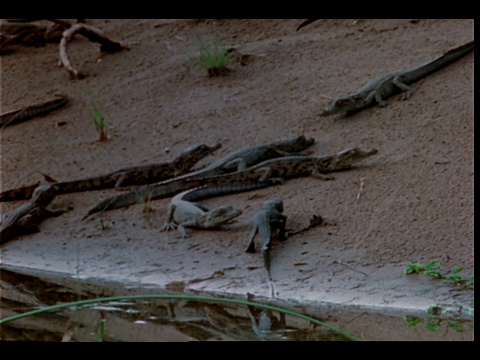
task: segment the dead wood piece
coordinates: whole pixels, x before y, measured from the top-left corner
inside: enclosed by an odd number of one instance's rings
[[[100,44],[100,51],[103,52],[112,53],[120,51],[128,48],[109,38],[99,29],[93,26],[82,23],[78,23],[71,26],[71,27],[64,31],[62,39],[60,43],[60,62],[64,67],[72,78],[76,78],[80,79],[85,77],[86,75],[74,69],[70,62],[67,52],[67,43],[72,37],[74,35],[78,33],[84,36],[91,41]]]
[[[69,100],[68,96],[64,95],[58,95],[54,99],[44,102],[25,107],[21,109],[8,112],[0,115],[0,129],[3,129],[3,127],[19,123],[36,117],[45,115],[65,105]]]

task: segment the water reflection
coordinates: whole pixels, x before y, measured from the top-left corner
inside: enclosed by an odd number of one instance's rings
[[[79,307],[70,307],[57,311],[26,317],[1,325],[0,340],[47,341],[256,341],[260,340],[277,341],[304,340],[348,340],[348,337],[325,326],[314,326],[310,321],[277,311],[253,306],[258,300],[252,294],[245,294],[249,304],[240,306],[230,303],[215,303],[185,299],[140,299],[121,301],[98,302]],[[314,315],[319,319],[359,338],[367,340],[473,340],[473,322],[435,319],[436,327],[434,331],[423,325],[432,324],[431,320],[386,316],[375,314],[348,312],[331,309]],[[98,289],[87,291],[76,283],[69,287],[52,283],[33,277],[1,270],[1,309],[2,319],[41,307],[84,299],[93,299],[110,294]]]

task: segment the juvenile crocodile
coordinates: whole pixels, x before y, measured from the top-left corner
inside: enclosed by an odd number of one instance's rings
[[[210,211],[202,205],[196,202],[214,197],[253,190],[265,187],[269,185],[268,181],[263,182],[254,182],[238,184],[229,184],[218,186],[205,186],[188,190],[176,195],[171,201],[168,208],[167,219],[162,230],[167,231],[175,229],[178,223],[178,230],[183,238],[188,236],[184,227],[190,227],[206,229],[217,227],[240,215],[243,212],[235,209],[231,206],[224,206],[218,207]]]
[[[386,99],[390,97],[399,91],[403,92],[401,99],[409,99],[415,90],[408,85],[417,81],[429,75],[458,60],[469,53],[474,50],[474,41],[469,42],[450,50],[433,60],[409,70],[401,72],[393,73],[381,76],[369,82],[365,85],[355,94],[332,100],[326,107],[320,116],[327,116],[342,113],[352,113],[373,105],[377,104],[382,107],[387,105]]]
[[[55,185],[51,184],[40,184],[35,190],[32,197],[32,200],[27,203],[22,205],[11,212],[5,215],[0,226],[0,245],[21,235],[24,235],[39,231],[37,225],[47,217],[57,216],[69,210],[65,209],[48,210],[46,207],[55,197],[57,195]]]
[[[307,138],[303,135],[293,135],[283,139],[267,144],[246,147],[235,151],[216,161],[200,170],[171,179],[159,184],[168,183],[186,179],[192,180],[198,178],[244,170],[249,166],[259,163],[266,160],[292,155],[294,153],[298,153],[304,150],[314,144],[315,139],[311,138]]]
[[[154,183],[187,173],[197,162],[209,155],[221,147],[221,144],[210,146],[202,144],[200,145],[193,145],[184,150],[178,157],[171,162],[150,164],[136,166],[124,168],[118,170],[110,173],[94,177],[56,183],[57,194],[63,194],[75,192],[90,191],[111,188]],[[29,198],[38,184],[34,184],[5,191],[0,194],[0,201],[9,201],[25,199]]]
[[[200,178],[190,179],[156,184],[148,187],[150,194],[141,194],[134,191],[111,198],[105,200],[91,209],[83,219],[103,210],[110,210],[139,203],[150,195],[152,200],[169,197],[186,190],[203,186],[220,186],[225,185],[259,183],[256,188],[270,186],[287,179],[305,176],[313,176],[325,179],[332,178],[323,174],[350,169],[358,162],[377,153],[377,149],[363,150],[355,147],[341,151],[335,155],[319,157],[309,156],[287,156],[275,159],[271,159],[237,172]]]
[[[278,198],[266,200],[263,205],[262,209],[255,214],[252,219],[252,229],[249,235],[249,242],[246,253],[255,253],[255,245],[254,240],[257,234],[259,235],[259,243],[261,247],[261,252],[263,256],[264,266],[267,272],[269,282],[273,281],[271,274],[270,244],[274,233],[278,230],[278,237],[281,241],[285,240],[285,229],[287,217],[283,213],[284,208],[283,201]],[[274,291],[272,286],[272,298],[274,295]]]
[[[197,187],[202,186],[231,184],[236,183],[267,182],[266,186],[272,185],[283,181],[289,179],[306,176],[312,176],[327,180],[333,177],[324,174],[334,172],[347,170],[353,167],[358,162],[378,153],[378,149],[363,150],[353,147],[341,151],[334,155],[318,157],[312,156],[288,156],[276,159],[271,159],[250,167],[242,171],[230,174],[220,175],[186,181]]]
[[[151,200],[172,196],[178,193],[198,186],[194,183],[195,179],[208,177],[221,174],[234,173],[241,171],[249,166],[259,163],[268,159],[272,159],[290,155],[294,153],[298,153],[310,146],[316,141],[312,138],[307,138],[302,135],[294,135],[284,139],[268,144],[247,147],[237,150],[218,160],[203,169],[151,185],[140,187],[133,190],[128,193],[118,195],[107,199],[101,202],[89,211],[85,218],[97,212],[116,209]]]
[[[6,22],[0,22],[0,55],[4,55],[15,51],[10,46],[21,44],[27,46],[45,46],[46,43],[57,43],[61,40],[63,31],[72,25],[68,21],[57,19],[48,19],[51,23],[47,25],[26,23],[28,22],[42,20],[47,20],[45,19],[26,19],[25,21],[22,19],[10,19]]]
[[[56,98],[48,101],[40,103],[25,107],[23,109],[11,111],[0,115],[0,127],[6,126],[19,123],[30,119],[39,116],[45,115],[63,106],[68,102],[69,98],[63,95],[61,95]]]
[[[212,210],[209,210],[200,204],[188,201],[183,197],[195,190],[188,190],[176,195],[171,201],[168,208],[167,219],[161,231],[169,231],[177,228],[183,239],[189,236],[184,227],[204,229],[216,228],[226,223],[241,214],[243,212],[228,205],[218,207]]]

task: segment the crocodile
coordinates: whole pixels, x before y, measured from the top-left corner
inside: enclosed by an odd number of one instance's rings
[[[290,155],[295,153],[299,153],[314,144],[315,140],[301,135],[293,135],[278,141],[267,144],[246,147],[235,151],[216,161],[202,169],[177,177],[151,185],[136,188],[128,193],[122,194],[106,199],[98,204],[90,210],[84,219],[95,213],[116,209],[151,200],[169,197],[186,190],[197,187],[192,181],[202,178],[224,174],[234,174],[245,169],[250,166],[264,161],[268,159],[273,159]]]
[[[202,144],[198,145],[193,145],[184,150],[177,158],[170,162],[141,165],[123,168],[110,173],[98,176],[70,181],[56,182],[57,194],[63,194],[77,192],[98,190],[112,188],[116,188],[153,183],[175,177],[186,173],[199,161],[212,153],[221,147],[221,143],[211,146]],[[0,201],[9,201],[25,199],[29,198],[38,184],[34,184],[0,192]]]
[[[350,169],[358,162],[377,153],[377,149],[364,150],[354,147],[340,151],[334,155],[320,157],[296,155],[267,160],[249,167],[244,170],[226,174],[195,178],[178,181],[149,185],[149,193],[143,195],[134,191],[116,196],[105,200],[88,211],[83,220],[100,211],[110,210],[138,203],[149,196],[153,199],[167,198],[183,191],[204,186],[220,186],[224,185],[257,183],[255,188],[271,186],[288,179],[306,176],[312,176],[327,180],[333,178],[324,174]]]
[[[51,19],[52,24],[47,25],[33,24],[29,24],[18,20],[16,21],[0,22],[0,55],[4,55],[9,54],[15,51],[13,45],[35,46],[36,47],[43,46],[47,43],[58,43],[62,37],[62,33],[66,28],[70,27],[70,23],[62,20]],[[44,19],[34,19],[37,20],[46,20]]]
[[[469,53],[474,50],[474,40],[459,46],[451,49],[433,60],[406,71],[387,74],[377,78],[369,82],[365,85],[355,94],[335,99],[330,101],[320,116],[328,116],[340,113],[354,113],[363,109],[377,104],[384,108],[387,104],[386,99],[400,91],[402,92],[401,99],[405,100],[410,98],[414,91],[414,89],[408,85],[417,81],[435,72],[465,56]]]
[[[285,240],[285,229],[287,217],[283,214],[284,206],[283,201],[279,198],[266,200],[264,203],[262,209],[255,214],[252,219],[252,229],[249,235],[249,242],[246,253],[255,253],[255,245],[254,240],[257,234],[259,235],[259,242],[261,246],[261,252],[263,256],[264,266],[267,272],[269,282],[273,281],[272,280],[271,272],[270,245],[274,233],[278,230],[278,237],[281,241]],[[273,286],[272,288],[272,296],[274,295]]]
[[[50,202],[54,199],[57,194],[55,184],[40,184],[34,191],[31,201],[18,207],[11,212],[5,215],[0,226],[0,245],[21,235],[24,235],[39,231],[37,225],[46,218],[54,216],[55,217],[71,209],[60,209],[50,210],[46,208]]]
[[[0,115],[0,127],[16,124],[30,119],[38,116],[42,116],[47,114],[65,105],[69,100],[68,96],[63,95],[59,95],[54,99],[44,102],[25,107],[21,109],[8,112]]]
[[[226,223],[242,214],[242,211],[229,205],[221,206],[209,211],[206,207],[187,199],[198,189],[191,189],[174,196],[168,207],[167,220],[164,224],[162,231],[169,231],[177,228],[182,238],[185,238],[189,236],[184,227],[204,229],[216,228]]]
[[[350,169],[358,162],[378,153],[378,149],[363,150],[357,147],[353,147],[341,151],[334,155],[323,156],[319,157],[313,156],[288,156],[276,159],[271,159],[250,167],[242,171],[234,173],[201,178],[187,181],[192,183],[195,187],[213,185],[220,185],[236,183],[266,182],[265,186],[268,186],[279,183],[289,179],[307,176],[311,176],[326,180],[334,179],[327,173],[342,171]]]
[[[321,224],[323,219],[320,215],[313,215],[307,226],[295,231],[286,229],[287,216],[283,214],[284,208],[283,202],[280,198],[270,199],[265,201],[261,210],[255,213],[252,219],[252,228],[249,234],[249,240],[246,253],[256,253],[254,238],[258,235],[260,247],[263,259],[263,264],[266,271],[271,291],[271,298],[275,297],[275,290],[271,270],[271,254],[270,245],[274,236],[280,241],[284,241],[293,236],[309,230]]]
[[[258,189],[265,187],[269,185],[268,181],[263,182],[254,182],[238,184],[229,184],[217,186],[204,186],[187,190],[180,193],[173,197],[169,205],[167,215],[167,219],[162,230],[167,231],[177,228],[183,238],[188,237],[185,227],[190,227],[206,229],[217,227],[227,222],[240,215],[243,211],[234,209],[232,206],[220,206],[210,211],[198,202],[209,198]]]
[[[36,46],[34,47],[45,46],[46,43],[59,43],[62,37],[63,31],[71,26],[70,22],[59,19],[8,19],[10,20],[0,22],[0,55],[5,55],[14,51],[12,45]],[[51,23],[47,25],[41,24],[31,24],[32,21],[48,20]]]

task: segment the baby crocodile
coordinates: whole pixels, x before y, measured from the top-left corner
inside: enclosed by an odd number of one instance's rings
[[[211,210],[209,210],[202,205],[185,200],[183,197],[188,194],[191,190],[175,195],[168,208],[167,220],[164,225],[161,231],[169,231],[177,228],[183,238],[185,238],[189,236],[184,227],[189,227],[203,229],[215,228],[226,223],[241,214],[241,210],[235,209],[231,206],[221,206]]]
[[[247,167],[269,159],[278,158],[300,152],[313,144],[315,140],[301,135],[294,135],[284,139],[268,144],[256,146],[251,146],[237,150],[218,160],[203,169],[151,185],[137,188],[125,194],[118,195],[103,201],[90,210],[84,218],[100,211],[106,211],[120,208],[146,201],[168,197],[197,186],[193,181],[198,178],[202,178],[220,174],[231,173],[235,174],[237,170],[242,170]]]
[[[376,103],[382,107],[387,105],[386,99],[392,96],[399,90],[403,92],[401,99],[409,99],[415,90],[408,85],[429,75],[458,60],[474,50],[474,41],[471,41],[458,47],[451,49],[444,54],[429,62],[406,71],[388,74],[375,79],[366,84],[355,94],[332,100],[320,115],[325,116],[346,112],[347,113],[355,112],[375,104]]]
[[[267,144],[255,146],[249,146],[235,151],[216,161],[202,169],[162,182],[156,185],[161,185],[165,183],[171,183],[179,180],[188,179],[190,180],[203,177],[243,170],[247,167],[269,159],[277,158],[291,155],[299,152],[314,144],[315,139],[306,137],[302,135],[293,135],[284,139]]]
[[[178,230],[183,238],[188,236],[184,227],[189,227],[205,229],[217,227],[227,222],[240,215],[243,211],[234,209],[232,206],[220,206],[210,211],[202,205],[196,202],[209,198],[258,189],[267,186],[267,182],[262,183],[256,182],[245,184],[231,184],[220,186],[201,187],[188,190],[177,195],[172,199],[168,208],[167,219],[162,230],[167,231],[174,229],[178,226]]]
[[[171,162],[142,165],[124,168],[110,173],[94,177],[56,183],[57,194],[63,194],[75,192],[90,191],[127,186],[148,184],[164,180],[187,173],[197,162],[209,155],[221,147],[220,144],[209,146],[203,144],[190,146],[186,149],[175,159]],[[35,184],[5,191],[0,194],[0,201],[9,201],[25,199],[29,198],[38,184]]]
[[[63,31],[71,25],[67,21],[56,19],[58,20],[50,19],[54,23],[47,26],[27,23],[13,19],[10,19],[5,22],[0,22],[0,55],[8,54],[16,50],[12,47],[18,44],[22,44],[26,46],[45,46],[46,43],[58,43],[62,37]],[[32,19],[32,21],[44,19]]]
[[[138,203],[144,199],[157,199],[169,197],[186,190],[203,186],[218,186],[236,184],[262,183],[262,187],[270,186],[287,179],[305,176],[314,176],[326,179],[332,178],[323,174],[350,169],[356,163],[377,153],[376,149],[364,151],[355,147],[341,151],[335,155],[321,157],[307,156],[287,156],[262,162],[244,170],[226,174],[192,179],[187,178],[172,182],[164,182],[149,186],[150,193],[144,195],[145,187],[140,191],[135,190],[103,201],[90,210],[84,219],[95,213],[105,210],[110,210]]]
[[[22,205],[4,216],[3,220],[0,226],[0,244],[2,244],[21,235],[24,235],[39,231],[37,225],[47,217],[57,216],[69,210],[65,209],[48,210],[46,207],[57,195],[55,185],[49,184],[42,184],[37,187],[34,192],[31,201]]]
[[[268,160],[239,172],[216,176],[197,179],[190,182],[196,186],[219,185],[237,183],[264,182],[267,181],[266,187],[288,179],[306,176],[314,176],[323,179],[332,179],[332,177],[324,174],[350,169],[357,163],[379,152],[375,149],[367,150],[362,150],[354,146],[353,148],[345,149],[334,155],[320,157],[310,156],[288,156],[277,159]]]
[[[278,237],[281,241],[285,240],[285,229],[287,217],[283,213],[284,208],[283,201],[278,198],[265,201],[261,210],[255,214],[252,220],[253,227],[249,235],[249,242],[246,253],[255,253],[255,247],[254,240],[257,234],[259,235],[259,242],[261,246],[261,251],[263,255],[264,262],[264,266],[267,272],[269,282],[273,281],[271,274],[270,245],[273,235],[278,229]],[[272,297],[274,292],[272,290]]]

